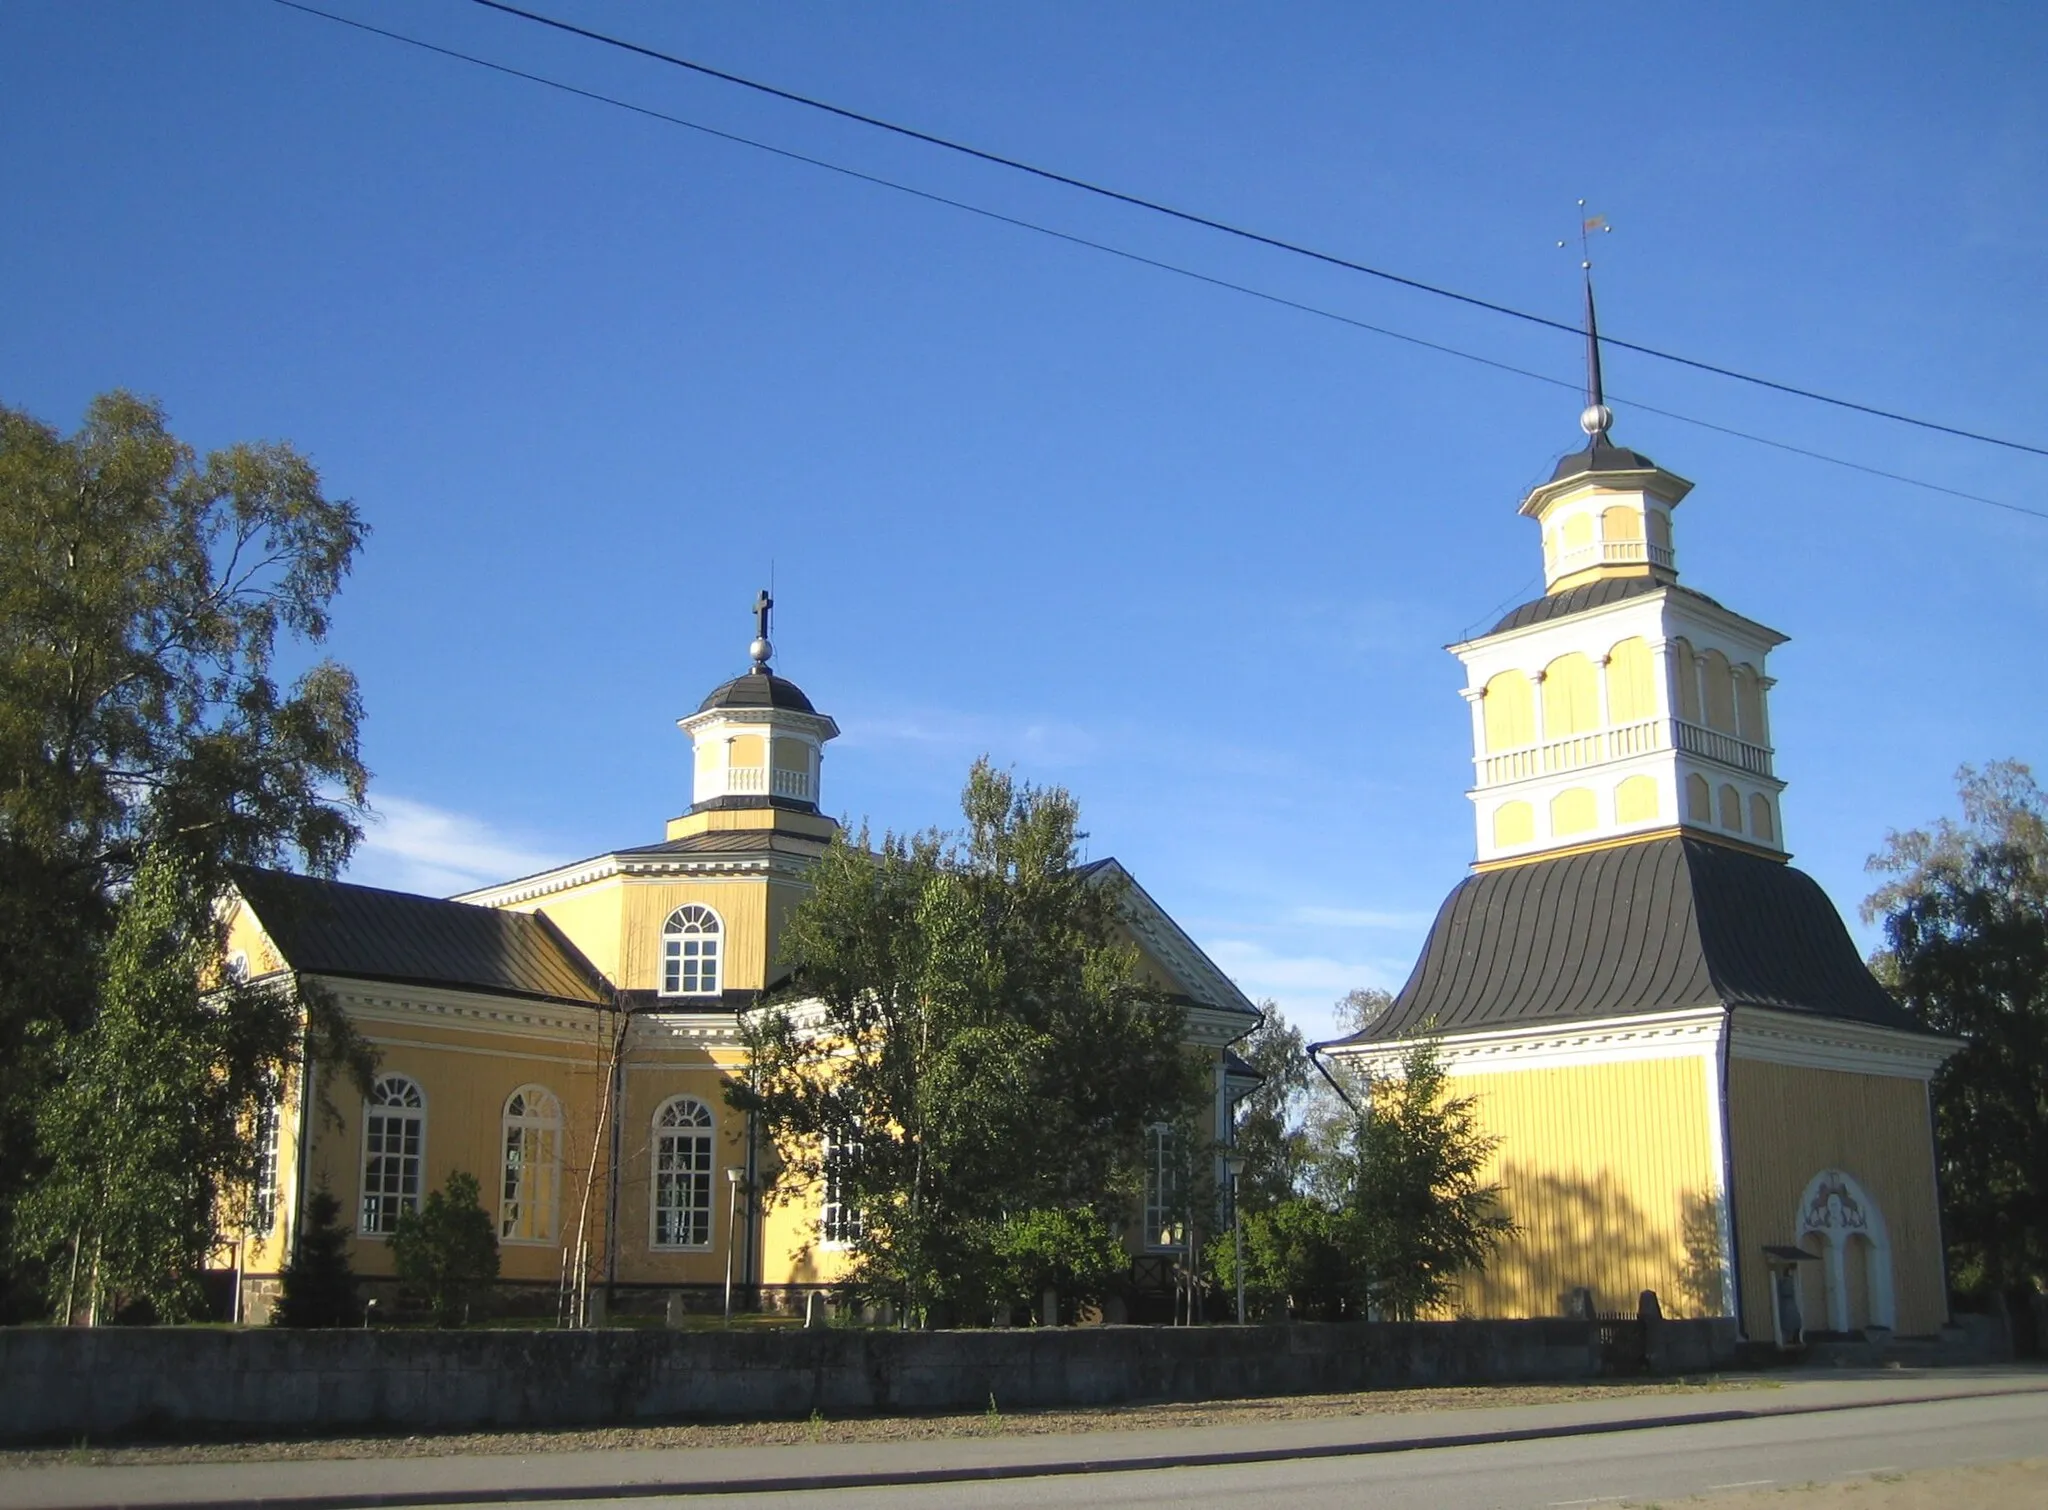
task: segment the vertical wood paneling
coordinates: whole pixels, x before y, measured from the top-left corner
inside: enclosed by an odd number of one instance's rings
[[[1476,1095],[1480,1124],[1499,1139],[1486,1178],[1503,1186],[1503,1206],[1520,1228],[1484,1273],[1468,1280],[1457,1309],[1480,1318],[1558,1315],[1571,1291],[1586,1286],[1602,1311],[1634,1311],[1641,1290],[1655,1290],[1667,1316],[1719,1315],[1718,1172],[1714,1169],[1708,1123],[1709,1061],[1689,1056],[1618,1063],[1551,1067],[1454,1077],[1454,1093]]]
[[[1736,1059],[1730,1064],[1729,1111],[1735,1201],[1746,1324],[1750,1337],[1770,1337],[1769,1277],[1758,1256],[1763,1244],[1795,1244],[1798,1203],[1809,1181],[1823,1169],[1837,1168],[1853,1176],[1878,1204],[1891,1240],[1898,1332],[1911,1335],[1935,1332],[1947,1318],[1925,1087],[1918,1079],[1841,1072]]]

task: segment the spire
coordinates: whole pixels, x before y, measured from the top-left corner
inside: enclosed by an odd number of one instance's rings
[[[769,638],[770,616],[775,602],[767,589],[762,589],[753,608],[757,619],[757,633],[749,648],[749,654],[752,661],[751,673],[768,674],[772,671],[768,661],[773,653],[773,646]]]
[[[1594,448],[1603,445],[1613,422],[1612,413],[1605,403],[1595,302],[1592,280],[1589,238],[1593,232],[1611,232],[1611,227],[1604,216],[1584,217],[1585,202],[1582,198],[1578,203],[1582,213],[1581,240],[1587,350],[1586,406],[1580,418],[1580,424]]]

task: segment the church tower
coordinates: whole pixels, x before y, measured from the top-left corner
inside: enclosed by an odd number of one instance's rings
[[[1433,1038],[1456,1095],[1471,1095],[1478,1125],[1497,1140],[1486,1171],[1518,1231],[1464,1287],[1455,1309],[1480,1317],[1634,1311],[1641,1292],[1655,1291],[1665,1315],[1711,1320],[1721,1357],[1737,1339],[1797,1346],[1804,1331],[1932,1334],[1947,1318],[1926,1082],[1954,1045],[1921,1029],[1871,976],[1826,892],[1788,862],[1770,732],[1768,655],[1785,637],[1680,583],[1672,518],[1693,485],[1611,439],[1589,276],[1585,442],[1520,504],[1540,532],[1547,591],[1452,651],[1463,662],[1473,741],[1474,870],[1444,899],[1413,972],[1393,1003],[1362,1031],[1316,1050],[1373,1075],[1398,1074],[1409,1046]]]
[[[714,830],[775,829],[816,838],[829,838],[835,825],[819,814],[823,745],[840,732],[832,717],[819,713],[798,685],[774,673],[770,664],[773,648],[769,635],[773,598],[764,590],[756,601],[757,633],[749,648],[750,670],[714,688],[694,713],[677,722],[692,742],[692,804],[685,814],[668,822],[667,839],[674,840]]]
[[[1786,637],[1678,584],[1672,515],[1693,484],[1609,439],[1613,416],[1604,401],[1589,284],[1589,392],[1581,423],[1588,444],[1558,463],[1550,480],[1529,493],[1519,511],[1539,526],[1546,595],[1509,613],[1486,634],[1450,648],[1465,664],[1474,742],[1476,857],[1481,868],[1661,832],[1687,831],[1776,857],[1786,853],[1769,735],[1767,654]]]

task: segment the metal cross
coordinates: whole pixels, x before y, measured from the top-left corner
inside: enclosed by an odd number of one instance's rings
[[[775,602],[766,589],[762,589],[754,606],[757,617],[757,637],[764,641],[769,639],[769,626],[770,614]]]

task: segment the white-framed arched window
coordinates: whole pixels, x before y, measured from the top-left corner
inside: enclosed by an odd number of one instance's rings
[[[862,1215],[853,1190],[852,1172],[863,1152],[862,1144],[856,1139],[840,1141],[828,1136],[823,1140],[821,1151],[823,1185],[820,1218],[821,1243],[828,1248],[848,1247],[860,1240],[864,1230]]]
[[[529,1084],[514,1091],[505,1104],[502,1125],[502,1168],[499,1237],[503,1243],[553,1243],[556,1239],[560,1197],[562,1115],[559,1100],[544,1087]]]
[[[394,1230],[401,1212],[419,1208],[424,1153],[425,1099],[419,1084],[402,1074],[384,1074],[377,1079],[365,1104],[359,1234],[382,1237]]]
[[[717,913],[703,905],[693,903],[677,908],[669,917],[663,929],[661,995],[717,995],[720,990],[722,938],[722,923]]]
[[[663,1103],[654,1119],[652,1187],[650,1207],[650,1244],[657,1249],[709,1248],[712,1237],[713,1203],[713,1147],[714,1119],[708,1106],[691,1096],[676,1096]]]

